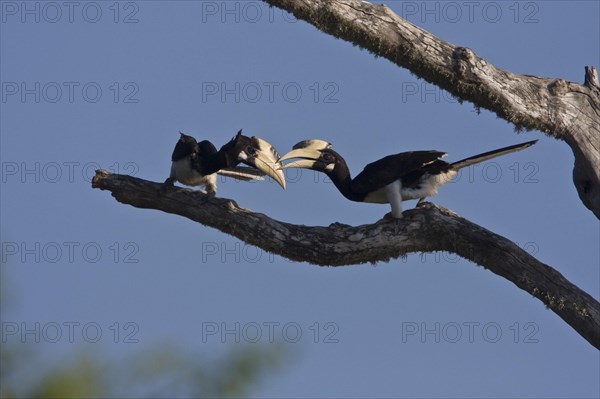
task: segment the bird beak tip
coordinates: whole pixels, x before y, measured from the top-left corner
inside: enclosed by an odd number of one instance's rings
[[[284,189],[286,188],[285,177],[281,165],[275,158],[271,156],[271,153],[259,152],[252,160],[253,166],[260,170],[264,173],[269,176],[274,180]]]
[[[274,172],[272,176],[271,176],[281,187],[284,191],[286,188],[286,182],[285,177],[282,170],[280,169],[276,169],[278,170],[274,170]]]

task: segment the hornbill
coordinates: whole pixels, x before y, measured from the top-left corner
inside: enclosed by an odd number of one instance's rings
[[[177,181],[189,186],[205,186],[208,194],[215,195],[217,174],[236,178],[242,180],[251,180],[262,179],[264,173],[272,178],[285,190],[285,178],[278,162],[279,155],[269,143],[259,138],[243,136],[241,130],[232,139],[217,151],[215,146],[209,141],[205,140],[198,143],[195,138],[184,134],[180,132],[180,138],[175,147],[171,158],[172,162],[170,175],[163,184],[163,189],[170,187]],[[243,163],[255,168],[238,167],[238,163]]]
[[[322,140],[306,140],[296,144],[292,150],[279,159],[280,162],[294,158],[303,158],[286,164],[282,168],[305,168],[325,173],[345,197],[352,201],[374,203],[390,203],[393,218],[402,218],[402,201],[414,199],[419,199],[417,206],[427,197],[436,195],[438,187],[450,181],[456,174],[459,169],[499,156],[524,149],[536,143],[536,140],[491,151],[477,155],[450,164],[440,159],[448,154],[437,151],[414,151],[390,155],[367,165],[361,173],[352,180],[347,164],[341,156],[333,150],[331,144]]]

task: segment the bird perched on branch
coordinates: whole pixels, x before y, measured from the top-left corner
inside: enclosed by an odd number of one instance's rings
[[[243,136],[241,129],[234,137],[219,150],[209,141],[205,140],[198,143],[195,138],[181,133],[172,155],[172,163],[170,175],[163,184],[164,189],[172,186],[177,181],[189,186],[205,186],[207,193],[212,195],[216,194],[216,186],[217,174],[243,180],[261,180],[265,174],[273,178],[285,190],[285,178],[278,160],[279,156],[271,144],[259,138]],[[238,167],[241,162],[251,167]]]
[[[536,143],[537,140],[502,148],[477,155],[450,164],[440,159],[448,154],[437,151],[416,151],[400,153],[388,156],[367,165],[362,172],[353,179],[343,157],[333,150],[331,144],[322,140],[306,140],[296,144],[292,150],[279,159],[280,162],[295,158],[302,158],[284,165],[283,168],[305,168],[325,173],[345,197],[352,201],[372,203],[390,203],[393,218],[402,218],[402,201],[414,199],[419,199],[417,206],[427,197],[436,195],[439,187],[452,179],[459,169],[497,157],[524,149]]]

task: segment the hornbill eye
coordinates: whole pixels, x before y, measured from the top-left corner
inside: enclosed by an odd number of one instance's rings
[[[256,149],[252,146],[247,146],[246,148],[246,152],[249,156],[253,156],[256,155]]]
[[[327,163],[331,163],[335,161],[335,157],[332,154],[328,153],[323,153],[322,156],[323,161]]]

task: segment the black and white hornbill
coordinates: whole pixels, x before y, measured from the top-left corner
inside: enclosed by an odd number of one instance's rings
[[[419,199],[417,206],[427,197],[435,195],[439,187],[452,179],[459,169],[499,156],[524,149],[536,143],[537,140],[502,148],[477,155],[450,164],[440,159],[448,154],[437,151],[414,151],[390,155],[367,165],[362,172],[352,179],[347,165],[341,156],[333,150],[331,144],[322,140],[306,140],[296,144],[292,150],[279,159],[280,162],[295,158],[303,158],[286,164],[282,168],[305,168],[325,173],[345,197],[351,201],[374,203],[390,203],[392,211],[392,217],[402,218],[402,201],[414,199]]]
[[[205,140],[198,143],[195,138],[184,134],[180,132],[180,138],[175,147],[171,158],[172,162],[170,175],[163,184],[163,189],[171,186],[177,181],[189,186],[205,186],[207,193],[214,195],[216,191],[217,174],[244,180],[253,180],[262,179],[264,173],[272,178],[285,190],[285,178],[278,160],[279,156],[271,144],[259,138],[243,136],[241,129],[234,137],[219,150],[209,141]],[[252,167],[237,167],[240,162]]]

